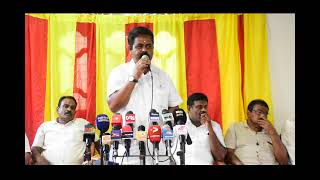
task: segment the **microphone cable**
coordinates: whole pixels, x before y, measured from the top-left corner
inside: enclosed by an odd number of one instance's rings
[[[153,156],[155,156],[151,154],[148,146],[149,142],[148,144],[148,140],[147,139],[146,145],[147,143],[147,149],[149,153],[153,160],[155,160]],[[146,138],[148,139],[150,138]]]
[[[171,154],[174,155],[177,149],[178,142],[178,138],[176,138],[176,142],[173,144],[175,144],[175,148],[174,153]],[[161,161],[158,162],[164,162],[169,160],[170,158],[169,156],[168,159]],[[176,165],[176,162],[173,156],[172,158],[173,160]],[[170,146],[170,145],[169,144],[169,146]],[[170,147],[170,149],[171,149],[171,148]]]
[[[123,163],[124,158],[127,157],[128,158],[128,154],[126,150],[125,151],[122,158],[120,165],[124,164]],[[127,160],[128,160],[129,159],[127,159]]]
[[[151,69],[151,65],[150,67],[151,80],[152,90],[151,91],[152,95],[151,99],[151,103],[150,112],[153,106],[153,75]]]

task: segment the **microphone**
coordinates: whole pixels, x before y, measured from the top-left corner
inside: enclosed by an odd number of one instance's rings
[[[160,121],[160,117],[158,112],[154,109],[150,109],[152,110],[149,112],[149,120],[152,125],[158,125]]]
[[[118,125],[114,125],[111,132],[111,140],[113,143],[113,147],[114,151],[113,151],[116,157],[118,154],[118,152],[117,152],[120,140],[121,140],[121,133],[120,126]]]
[[[161,127],[158,125],[153,125],[149,127],[148,131],[148,135],[151,143],[153,143],[154,155],[155,155],[156,165],[158,165],[159,161],[158,157],[159,155],[159,143],[161,139]]]
[[[145,143],[147,140],[147,134],[145,130],[145,126],[141,125],[139,126],[138,127],[138,131],[136,131],[136,138],[139,142],[139,146],[140,154],[139,158],[140,160],[140,165],[145,165],[145,156],[146,154]]]
[[[176,110],[173,113],[174,121],[174,125],[185,125],[187,118],[185,111],[182,109],[180,108]],[[189,134],[187,132],[187,140],[186,140],[188,145],[191,145],[192,143],[192,141]]]
[[[151,60],[150,55],[145,51],[141,53],[141,55],[140,59],[144,61]],[[148,65],[148,71],[151,71],[150,65]]]
[[[91,161],[91,152],[90,148],[93,141],[94,143],[95,135],[95,131],[94,126],[90,123],[88,123],[88,124],[84,126],[84,131],[83,140],[86,144],[86,149],[84,155],[84,161]]]
[[[103,165],[104,161],[103,159],[104,155],[104,151],[105,147],[103,147],[102,140],[102,136],[109,128],[109,119],[107,115],[103,114],[98,114],[100,115],[97,115],[96,120],[96,124],[97,128],[100,130],[100,153],[101,157],[100,164]]]
[[[131,141],[133,138],[133,131],[131,127],[132,126],[126,125],[122,128],[122,139],[123,139],[125,143],[126,153],[127,151],[127,156],[129,156]]]
[[[97,127],[100,131],[100,138],[104,132],[105,133],[109,128],[109,124],[110,125],[108,116],[105,114],[99,114],[98,116],[97,114],[96,121],[96,125]]]
[[[101,157],[101,161],[104,161],[105,159],[106,163],[105,164],[108,164],[109,153],[110,149],[111,136],[110,133],[104,133],[101,138],[101,142],[102,146],[101,148],[102,150]],[[103,165],[104,163],[104,162],[100,164]]]
[[[173,116],[174,115],[167,110],[168,109],[163,109],[162,112],[161,116],[164,124],[166,124],[170,126],[171,130],[173,129],[174,120]]]
[[[170,165],[176,165],[175,161],[173,159],[171,151],[171,145],[172,147],[171,143],[174,137],[173,131],[169,125],[167,124],[166,124],[162,126],[162,134],[163,140],[165,144],[166,150],[166,155],[168,155],[169,153]]]
[[[111,121],[112,127],[116,125],[118,125],[120,130],[122,127],[122,115],[119,113],[115,113],[112,117],[112,123]]]
[[[177,109],[173,112],[175,128],[180,140],[180,151],[176,153],[179,157],[180,155],[180,163],[181,165],[185,165],[185,145],[186,137],[189,138],[189,142],[188,144],[189,146],[192,142],[190,137],[187,131],[187,127],[185,125],[187,118],[186,114],[184,110],[179,108],[180,109]]]
[[[125,122],[126,124],[131,126],[131,129],[134,129],[135,119],[135,115],[132,111],[128,111],[125,116]]]

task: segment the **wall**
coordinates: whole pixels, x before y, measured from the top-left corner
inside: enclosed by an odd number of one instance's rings
[[[284,121],[290,118],[294,118],[295,114],[295,14],[267,14],[268,21],[269,55],[272,95],[273,105],[275,124],[276,129],[279,131]]]

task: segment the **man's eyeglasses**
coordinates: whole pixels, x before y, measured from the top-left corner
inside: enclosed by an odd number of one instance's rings
[[[268,116],[268,112],[264,112],[260,110],[252,110],[255,114],[259,115],[263,114],[264,116]]]

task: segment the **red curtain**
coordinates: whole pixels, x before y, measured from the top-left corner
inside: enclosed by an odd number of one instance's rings
[[[185,40],[185,48],[187,88],[187,92],[188,96],[195,92],[202,92],[208,96],[208,112],[210,117],[217,122],[222,126],[221,119],[221,101],[220,82],[219,67],[218,54],[216,32],[215,24],[215,20],[194,20],[185,22],[184,28]]]

